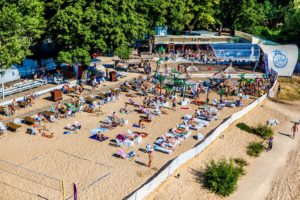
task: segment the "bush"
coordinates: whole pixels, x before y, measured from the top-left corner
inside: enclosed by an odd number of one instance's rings
[[[259,136],[263,138],[264,139],[266,139],[273,136],[274,133],[272,128],[270,126],[266,125],[259,124],[255,129],[254,127],[254,133]]]
[[[239,123],[235,126],[237,127],[244,131],[245,131],[249,133],[253,133],[253,128],[244,123]]]
[[[233,193],[236,188],[237,183],[238,179],[244,172],[243,167],[234,164],[233,160],[228,161],[224,159],[221,160],[217,162],[212,160],[210,164],[207,165],[204,175],[204,186],[210,190],[220,195],[224,196],[228,196],[232,193]]]
[[[237,164],[237,165],[241,167],[248,166],[248,162],[245,160],[241,158],[236,158],[232,160]]]
[[[264,146],[263,146],[262,142],[253,142],[249,143],[249,144],[247,148],[247,154],[254,157],[258,157],[263,150],[264,150]]]

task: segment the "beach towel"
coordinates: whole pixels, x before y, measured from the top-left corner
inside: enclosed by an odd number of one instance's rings
[[[185,110],[189,110],[189,108],[187,107],[180,107],[180,109]]]
[[[109,137],[103,137],[100,141],[97,137],[97,134],[95,134],[91,136],[88,138],[99,141],[100,142],[101,142],[105,141],[109,139]]]
[[[70,131],[65,131],[64,134],[72,134],[74,132]]]
[[[100,127],[101,128],[97,128],[90,131],[91,134],[98,134],[96,133],[107,131],[108,129]]]

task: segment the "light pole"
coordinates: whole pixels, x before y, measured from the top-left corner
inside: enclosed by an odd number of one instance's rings
[[[4,74],[3,67],[1,64],[1,75],[2,89],[2,98],[4,101]]]

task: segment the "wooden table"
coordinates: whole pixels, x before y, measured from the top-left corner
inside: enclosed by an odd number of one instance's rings
[[[34,124],[35,123],[35,119],[33,117],[29,116],[26,117],[22,119],[29,124]]]
[[[4,113],[5,115],[6,111],[6,107],[2,106],[0,106],[0,113]]]
[[[20,107],[24,108],[28,106],[28,103],[25,101],[23,101],[19,103]]]
[[[42,114],[49,118],[53,115],[54,115],[54,113],[50,111],[44,111]]]
[[[16,124],[12,122],[7,123],[6,125],[8,128],[9,129],[14,132],[18,130],[17,129],[21,127],[21,125]]]
[[[69,88],[68,91],[70,93],[72,93],[76,91],[76,89],[74,88]]]
[[[120,89],[118,88],[114,89],[110,89],[112,90],[110,91],[116,95],[118,95],[120,93]]]
[[[88,97],[86,98],[85,99],[87,103],[92,103],[97,101],[97,99],[96,98]]]
[[[63,99],[62,92],[62,91],[57,89],[55,90],[54,90],[50,92],[51,94],[51,99],[56,102],[62,100]]]

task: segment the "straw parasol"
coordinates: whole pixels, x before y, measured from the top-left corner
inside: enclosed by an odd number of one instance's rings
[[[186,68],[186,70],[187,72],[194,73],[199,71],[199,69],[195,66],[193,64],[189,66]]]
[[[237,73],[237,71],[235,69],[232,65],[231,63],[224,71],[224,73]]]
[[[179,76],[179,79],[186,80],[192,79],[191,75],[187,72],[188,73],[184,73]]]
[[[221,71],[217,73],[213,76],[213,78],[218,79],[225,79],[226,77],[225,73],[222,71]]]

